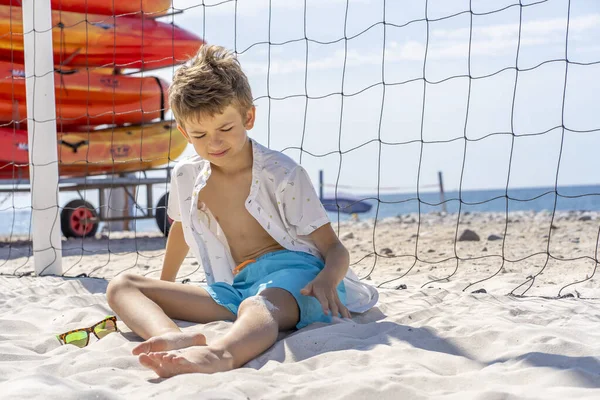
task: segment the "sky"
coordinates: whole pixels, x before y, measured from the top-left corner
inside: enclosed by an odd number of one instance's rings
[[[173,7],[184,12],[160,19],[196,33],[208,43],[222,45],[236,52],[250,82],[257,107],[257,123],[248,135],[271,148],[281,151],[303,164],[316,184],[319,170],[324,170],[325,183],[349,186],[346,192],[402,191],[437,191],[438,171],[442,171],[445,190],[461,190],[598,184],[600,132],[600,64],[578,65],[600,61],[600,2],[593,0],[522,1],[523,8],[514,0],[405,0],[249,0],[227,1],[174,0]],[[145,73],[161,76],[170,82],[175,68]],[[194,154],[190,146],[183,156]],[[569,32],[567,41],[567,15],[569,11]],[[566,73],[565,57],[571,62]]]

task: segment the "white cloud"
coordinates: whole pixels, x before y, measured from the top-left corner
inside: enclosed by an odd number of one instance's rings
[[[514,51],[519,39],[519,24],[500,24],[483,27],[475,27],[473,33],[471,47],[471,54],[486,55],[497,55],[505,51]],[[566,19],[555,18],[546,20],[533,21],[522,24],[520,46],[539,46],[555,44],[564,44],[566,31]],[[431,33],[434,37],[447,39],[436,42],[436,46],[431,46],[427,58],[438,59],[467,57],[469,49],[468,41],[469,35],[468,27],[454,30],[435,30]],[[600,13],[591,15],[572,18],[569,23],[569,41],[586,41],[591,39],[584,33],[600,26]]]
[[[526,22],[521,25],[521,37],[547,37],[554,34],[564,34],[566,29],[566,18],[554,18],[550,19]],[[500,24],[473,28],[473,38],[483,38],[489,40],[517,40],[519,33],[519,24],[515,23],[513,24]],[[571,18],[569,22],[569,34],[576,34],[600,26],[600,14],[592,14],[584,16]],[[434,29],[431,33],[432,37],[439,37],[449,39],[469,39],[469,28],[460,28],[458,29]]]
[[[519,23],[507,23],[474,27],[471,45],[471,55],[496,56],[515,51],[519,34]],[[449,60],[467,57],[469,50],[469,27],[463,27],[455,29],[431,29],[427,56],[429,60]],[[521,26],[521,46],[547,46],[564,43],[566,24],[566,17],[523,22]],[[309,72],[339,69],[346,57],[347,64],[352,67],[381,64],[382,56],[380,49],[374,50],[366,48],[362,51],[349,51],[346,55],[342,49],[316,59],[311,55],[308,65]],[[305,53],[301,52],[285,57],[279,56],[268,65],[263,61],[255,61],[249,58],[243,61],[244,68],[249,75],[265,75],[268,69],[270,74],[292,74],[306,70]],[[570,18],[569,23],[570,43],[577,42],[577,52],[592,52],[591,48],[597,47],[597,33],[592,36],[590,32],[597,32],[600,25],[600,14],[592,14]],[[425,42],[417,40],[397,41],[387,42],[385,58],[387,63],[410,61],[422,62],[425,52]],[[223,0],[174,0],[173,5],[177,8],[193,7],[203,4],[207,6],[224,3],[210,8],[210,13],[217,12],[231,13],[235,4],[233,1],[223,3]],[[238,11],[247,17],[252,13],[265,12],[269,6],[269,0],[238,0]],[[271,0],[271,7],[294,9],[303,9],[305,0]],[[306,0],[309,7],[323,7],[346,2],[346,0]],[[202,6],[185,12],[183,18],[194,20],[202,8]],[[283,47],[274,46],[270,48],[272,55],[284,51]],[[267,50],[265,46],[253,50],[257,56],[263,55]],[[369,0],[358,0],[363,3]]]
[[[237,0],[238,13],[247,16],[255,16],[269,8],[303,9],[305,5],[305,0],[271,0],[271,2],[268,0]],[[210,8],[211,12],[220,13],[230,13],[235,6],[235,0],[173,0],[173,8],[187,10],[185,9],[201,8],[203,5]],[[312,9],[317,8],[321,8],[339,4],[341,3],[346,4],[346,0],[306,0],[306,6]],[[351,0],[350,4],[359,3],[369,3],[370,0]]]
[[[501,24],[475,28],[471,48],[471,55],[498,55],[504,52],[516,50],[518,36],[518,24]],[[428,59],[449,59],[467,57],[469,50],[469,31],[467,27],[453,30],[434,30],[431,35],[442,40],[431,41],[428,50]],[[521,35],[521,46],[540,46],[558,43],[564,43],[564,34],[567,20],[557,18],[523,23]],[[387,62],[416,61],[422,61],[425,53],[425,43],[412,40],[404,43],[391,42],[387,45],[385,58]],[[600,13],[586,16],[572,18],[569,24],[571,40],[590,40],[584,33],[589,30],[600,26]],[[381,64],[382,56],[381,51],[349,51],[346,56],[347,62],[353,66]],[[344,51],[338,51],[326,57],[316,60],[310,61],[308,65],[309,70],[323,70],[337,68],[344,62]],[[270,66],[270,74],[286,74],[302,71],[307,67],[303,58],[281,62],[273,62]],[[245,62],[244,66],[250,74],[255,73],[266,73],[268,67],[262,63],[251,63]]]

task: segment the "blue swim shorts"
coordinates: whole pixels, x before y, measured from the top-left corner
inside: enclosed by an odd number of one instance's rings
[[[300,310],[300,319],[295,328],[299,329],[315,322],[331,322],[331,315],[324,315],[320,302],[314,297],[302,295],[300,291],[321,272],[325,265],[319,258],[304,252],[285,250],[279,250],[258,257],[255,262],[248,265],[236,275],[232,284],[220,282],[204,287],[215,301],[237,315],[239,306],[244,299],[257,295],[267,288],[280,288],[286,290],[295,298]],[[346,293],[343,281],[337,287],[338,295],[342,303],[346,305]]]

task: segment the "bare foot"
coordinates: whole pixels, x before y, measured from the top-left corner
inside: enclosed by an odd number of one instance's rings
[[[194,346],[206,346],[206,339],[204,335],[199,333],[169,332],[162,335],[150,338],[137,346],[132,350],[132,355],[138,355],[144,353],[159,352],[184,348]]]
[[[171,377],[179,374],[192,373],[211,373],[227,371],[233,369],[233,358],[229,352],[220,350],[215,350],[208,346],[195,346],[179,350],[168,352],[155,352],[147,354],[141,354],[138,359],[142,365],[155,371],[160,377],[165,378]]]

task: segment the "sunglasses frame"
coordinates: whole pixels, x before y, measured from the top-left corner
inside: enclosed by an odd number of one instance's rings
[[[66,345],[71,343],[66,343],[66,337],[70,334],[78,332],[87,332],[87,338],[85,345],[80,347],[84,347],[89,344],[90,332],[94,334],[99,341],[100,339],[94,329],[97,326],[103,323],[103,322],[111,320],[115,326],[115,332],[119,332],[117,324],[117,316],[107,316],[102,320],[87,328],[81,328],[65,332],[56,336],[56,337],[62,345]]]

